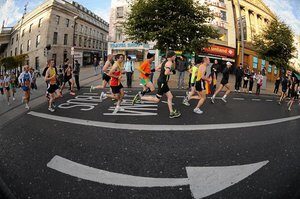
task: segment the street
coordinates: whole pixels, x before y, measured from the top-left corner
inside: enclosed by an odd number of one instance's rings
[[[169,119],[165,97],[160,104],[146,103],[131,105],[133,96],[137,93],[136,89],[128,91],[122,104],[124,111],[113,113],[115,105],[109,98],[100,103],[98,92],[90,93],[87,87],[75,96],[66,95],[56,103],[58,107],[56,112],[50,113],[44,103],[5,125],[1,130],[1,158],[0,175],[17,198],[186,198],[267,198],[299,198],[300,141],[299,108],[297,103],[289,113],[285,104],[278,106],[276,97],[269,95],[258,96],[246,94],[230,94],[227,105],[219,99],[213,106],[208,99],[203,107],[204,115],[198,115],[191,112],[198,101],[191,101],[191,108],[181,104],[185,91],[173,91],[175,107],[182,112],[181,118]]]

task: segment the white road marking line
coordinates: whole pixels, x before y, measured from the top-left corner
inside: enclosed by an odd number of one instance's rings
[[[159,109],[155,108],[146,108],[132,107],[127,107],[121,106],[121,108],[124,108],[126,110],[143,110],[156,111]],[[111,107],[107,110],[114,110],[115,108],[116,107]]]
[[[219,124],[187,125],[165,125],[143,124],[136,124],[116,123],[96,121],[86,120],[67,117],[57,116],[49,114],[36,112],[31,110],[28,114],[33,116],[51,120],[68,123],[81,125],[99,127],[103,128],[118,129],[134,130],[141,131],[142,128],[144,132],[145,131],[175,131],[173,132],[180,131],[192,131],[224,129],[246,128],[251,127],[271,125],[286,122],[300,119],[300,115],[291,117],[261,121],[252,122],[232,123]],[[122,131],[125,132],[127,131]]]
[[[161,101],[162,103],[167,104],[169,103],[166,101]],[[174,105],[174,103],[171,104]]]
[[[185,98],[187,96],[174,96],[177,98]]]
[[[252,99],[252,101],[261,101],[261,99]]]
[[[83,93],[83,95],[92,95],[99,96],[101,94],[97,93]]]
[[[242,98],[233,98],[234,100],[238,100],[242,101],[246,99]]]
[[[264,161],[256,163],[244,165],[209,167],[186,167],[187,178],[157,178],[136,176],[111,172],[91,167],[81,164],[72,161],[56,155],[51,160],[47,165],[47,167],[62,173],[75,177],[103,184],[118,186],[135,187],[173,187],[189,185],[193,197],[197,199],[211,195],[233,185],[246,178],[260,169],[270,161]]]
[[[269,102],[273,102],[275,100],[268,100],[268,99],[265,101]]]

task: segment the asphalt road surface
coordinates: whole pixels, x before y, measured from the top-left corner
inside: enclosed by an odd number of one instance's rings
[[[89,93],[88,89],[83,89],[76,97],[66,95],[56,103],[58,107],[55,113],[50,113],[47,109],[47,105],[43,104],[12,121],[1,129],[0,140],[0,175],[17,198],[73,198],[109,198],[160,198],[167,199],[180,198],[184,199],[191,198],[300,198],[300,106],[294,105],[293,110],[288,113],[286,104],[279,106],[273,96],[259,96],[243,94],[231,94],[226,104],[218,99],[214,105],[207,101],[203,108],[204,114],[199,116],[192,111],[197,102],[191,100],[191,108],[181,104],[184,91],[174,91],[174,105],[182,114],[181,118],[169,119],[167,105],[163,102],[158,104],[150,103],[131,105],[131,101],[136,91],[127,92],[123,104],[125,111],[114,113],[114,102],[109,99],[100,102],[97,93]]]

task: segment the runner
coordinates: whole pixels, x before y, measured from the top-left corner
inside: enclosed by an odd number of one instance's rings
[[[196,92],[195,84],[197,77],[198,70],[199,66],[199,64],[194,65],[193,63],[192,66],[189,71],[191,75],[190,84],[191,82],[191,88],[190,92],[188,91],[187,90],[187,95],[184,99],[182,103],[187,106],[190,106],[189,100],[192,99],[199,99],[199,95],[195,96],[194,95]]]
[[[30,108],[28,104],[30,100],[30,87],[32,80],[32,78],[29,72],[29,66],[27,65],[25,65],[23,71],[20,75],[18,79],[20,84],[21,84],[21,87],[24,92],[24,96],[22,98],[22,102],[25,102],[25,108],[28,109]]]
[[[4,87],[3,89],[4,85],[4,78],[2,74],[0,74],[0,89],[1,95],[4,95]]]
[[[229,94],[231,92],[230,89],[228,81],[229,83],[229,70],[232,65],[230,62],[228,62],[226,63],[226,67],[223,71],[223,77],[221,81],[221,83],[218,89],[214,94],[211,99],[211,103],[215,104],[215,98],[220,91],[225,87],[226,91],[224,96],[220,99],[226,103],[227,102],[226,98]]]
[[[176,118],[181,116],[181,113],[172,107],[172,102],[173,96],[168,86],[168,82],[171,74],[176,74],[175,70],[174,63],[176,56],[175,52],[170,50],[167,54],[167,59],[166,61],[162,63],[161,68],[160,75],[157,81],[158,89],[156,96],[144,96],[140,98],[139,96],[133,100],[133,104],[134,104],[139,100],[151,101],[152,102],[158,103],[161,99],[164,94],[166,94],[168,101],[167,100],[169,111],[170,113],[169,118]]]
[[[49,64],[48,70],[46,71],[45,80],[47,82],[48,82],[47,92],[49,93],[49,104],[48,109],[50,112],[54,112],[55,111],[54,101],[56,99],[59,97],[61,97],[61,94],[59,90],[57,79],[57,74],[56,69],[54,66],[55,63],[54,60],[51,60]]]
[[[151,72],[151,64],[154,60],[155,54],[148,53],[147,56],[147,61],[146,59],[138,69],[139,72],[140,70],[140,77],[139,75],[140,81],[140,85],[141,83],[143,87],[143,91],[139,91],[137,95],[134,97],[133,102],[137,100],[137,98],[141,98],[142,97],[147,93],[153,92],[155,89],[154,85],[153,84],[150,80]]]
[[[111,55],[108,55],[107,60],[103,68],[103,73],[102,78],[103,82],[102,85],[94,86],[92,85],[90,89],[90,93],[91,92],[96,89],[102,89],[106,88],[106,86],[109,82],[111,78],[108,74],[109,73],[109,69],[112,67],[113,55],[109,54]]]
[[[281,102],[286,98],[288,86],[288,82],[287,75],[283,77],[281,82],[282,86],[282,91],[278,104],[281,105]]]
[[[298,84],[295,77],[294,78],[293,76],[291,85],[290,87],[291,97],[287,105],[288,105],[288,111],[291,111],[291,108],[294,102],[296,97],[297,97],[298,93]]]
[[[15,74],[13,71],[10,76],[11,81],[10,84],[10,88],[12,93],[13,99],[14,102],[15,100],[16,86],[17,86],[16,83],[16,79],[17,79]]]
[[[122,54],[117,54],[115,58],[116,60],[116,61],[112,67],[112,68],[108,74],[111,77],[110,82],[110,83],[112,94],[107,94],[103,92],[101,93],[100,97],[100,101],[104,100],[103,99],[108,97],[113,99],[117,100],[117,105],[116,105],[114,113],[118,112],[119,111],[124,111],[124,109],[120,107],[122,100],[124,96],[124,91],[122,83],[121,84],[122,74],[125,72],[122,72],[122,68],[123,68],[122,64],[124,60],[124,55]]]
[[[70,95],[74,95],[73,96],[75,95],[74,90],[74,81],[72,77],[72,72],[73,70],[71,64],[68,64],[64,69],[64,79],[63,84],[61,88],[61,89],[60,93],[61,91],[61,95],[64,88],[65,88],[65,84],[68,82],[72,84],[71,85]]]
[[[4,86],[3,86],[5,90],[6,97],[8,105],[9,106],[10,104],[10,100],[9,102],[10,96],[10,85],[11,81],[10,76],[7,72],[4,77]]]

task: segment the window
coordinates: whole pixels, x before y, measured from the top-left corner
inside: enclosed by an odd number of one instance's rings
[[[101,41],[104,41],[104,35],[105,34],[101,33]]]
[[[77,46],[77,35],[74,35],[74,41],[72,45],[75,46]]]
[[[12,46],[14,42],[14,38],[12,38],[11,43]]]
[[[83,37],[79,36],[79,47],[83,46],[82,45],[82,38]]]
[[[10,54],[11,57],[13,53],[11,49]]]
[[[83,25],[81,25],[81,33],[85,32],[84,31]]]
[[[93,40],[93,48],[95,48],[95,40]]]
[[[64,45],[68,45],[68,34],[64,34]]]
[[[66,19],[65,24],[66,22],[66,27],[69,27],[69,24],[70,20],[68,19]]]
[[[55,64],[56,64],[57,54],[52,54],[52,59],[53,59]]]
[[[21,37],[24,37],[25,29],[23,29],[22,32]]]
[[[123,18],[123,7],[117,7],[117,18]]]
[[[38,28],[40,28],[42,24],[42,19],[44,18],[41,18],[39,19]]]
[[[261,69],[265,68],[265,64],[266,64],[265,60],[262,60],[261,67]]]
[[[257,57],[253,57],[253,68],[256,69],[257,69],[258,65],[258,58]]]
[[[17,54],[17,48],[15,48],[15,57]]]
[[[59,25],[60,17],[61,16],[57,15],[55,17],[55,22],[58,26]]]
[[[36,47],[38,47],[40,43],[40,36],[39,34],[36,38]]]
[[[18,33],[16,36],[16,41],[18,41],[19,37]]]
[[[221,11],[221,18],[223,21],[227,21],[226,11],[225,13],[225,11]]]
[[[268,73],[271,73],[272,71],[272,65],[269,64],[268,69]]]
[[[23,54],[23,44],[21,44],[20,47],[20,54]]]
[[[84,41],[84,47],[86,47],[87,43],[87,38],[85,36]]]
[[[56,45],[57,44],[58,36],[58,32],[54,32],[53,39],[53,45]]]
[[[92,28],[90,28],[90,35],[92,35]]]
[[[29,33],[31,33],[32,28],[33,24],[31,24],[29,28]]]
[[[39,61],[39,57],[35,57],[35,67],[37,71],[40,67],[38,66],[40,65]]]
[[[90,38],[88,41],[88,47],[91,48],[91,43],[92,43]]]
[[[277,75],[278,74],[278,70],[276,66],[274,66],[274,75]]]
[[[28,40],[27,43],[27,51],[30,51],[31,45],[31,40]]]

